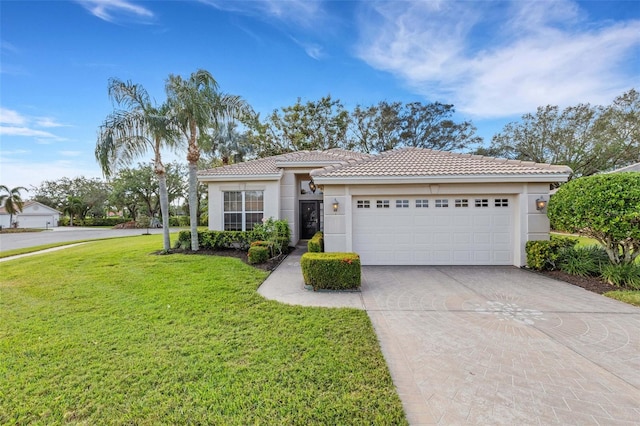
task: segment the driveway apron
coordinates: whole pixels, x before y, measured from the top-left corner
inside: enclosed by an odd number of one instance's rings
[[[410,424],[495,424],[524,425],[534,424],[625,425],[640,424],[640,309],[537,274],[511,267],[411,267],[365,266],[363,270],[362,298],[365,308],[373,323]]]

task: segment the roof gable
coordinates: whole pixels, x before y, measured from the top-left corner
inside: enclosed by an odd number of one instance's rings
[[[61,214],[59,211],[36,201],[31,200],[24,202],[21,214]],[[0,208],[0,214],[8,214],[4,206]]]
[[[213,168],[199,171],[197,176],[202,180],[207,180],[211,178],[254,177],[275,178],[279,178],[285,168],[301,167],[314,168],[323,167],[331,165],[348,164],[354,163],[373,156],[368,154],[353,152],[340,149],[331,149],[323,151],[298,151],[260,159],[252,160],[240,163]]]

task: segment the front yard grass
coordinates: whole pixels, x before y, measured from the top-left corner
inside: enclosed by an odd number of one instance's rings
[[[234,258],[188,255],[152,255],[161,245],[161,235],[92,242],[60,251],[3,262],[0,283],[0,424],[230,424],[406,424],[402,408],[366,312],[357,310],[294,307],[263,299],[255,291],[267,274]]]
[[[617,290],[615,291],[608,292],[603,295],[611,298],[622,301],[626,303],[640,307],[640,291],[626,290]]]

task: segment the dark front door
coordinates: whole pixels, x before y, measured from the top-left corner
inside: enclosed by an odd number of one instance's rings
[[[300,239],[311,239],[316,232],[320,231],[320,201],[316,200],[311,200],[307,201],[300,201]]]

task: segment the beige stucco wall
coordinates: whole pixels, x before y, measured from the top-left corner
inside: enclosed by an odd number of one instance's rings
[[[280,210],[280,201],[281,199],[279,182],[277,180],[269,181],[252,181],[248,182],[244,181],[232,182],[209,182],[208,185],[209,203],[208,201],[209,217],[208,224],[210,230],[223,230],[223,192],[228,191],[244,191],[259,190],[264,191],[264,217],[269,218],[269,217],[278,218]]]
[[[536,211],[535,200],[543,196],[545,200],[549,199],[549,183],[496,183],[466,184],[448,183],[433,185],[421,184],[405,185],[325,185],[324,200],[325,225],[324,230],[325,251],[352,251],[352,200],[353,196],[370,195],[400,195],[445,194],[449,195],[464,194],[470,195],[477,194],[504,194],[512,197],[514,204],[514,215],[513,219],[514,227],[514,266],[523,266],[526,262],[525,243],[529,240],[549,239],[549,222],[546,214]],[[338,212],[333,212],[332,205],[335,199],[339,202]]]

